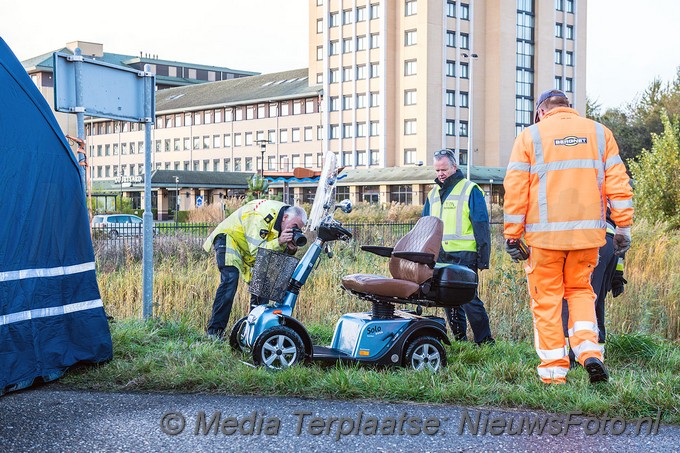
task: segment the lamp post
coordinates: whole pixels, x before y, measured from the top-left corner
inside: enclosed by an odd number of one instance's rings
[[[473,108],[474,104],[473,95],[473,60],[477,59],[478,55],[475,53],[463,53],[462,56],[468,58],[469,65],[468,70],[469,80],[468,103],[468,142],[467,165],[467,179],[470,180],[470,173],[473,159],[472,159],[474,151],[473,140]]]
[[[489,180],[490,184],[490,202],[489,206],[490,208],[490,212],[489,223],[491,224],[493,219],[492,215],[493,197],[493,184],[494,180],[492,179]]]
[[[264,155],[266,151],[266,145],[272,143],[268,140],[264,139],[260,139],[255,141],[255,143],[259,145],[261,150],[261,170],[260,174],[263,181],[264,179]]]

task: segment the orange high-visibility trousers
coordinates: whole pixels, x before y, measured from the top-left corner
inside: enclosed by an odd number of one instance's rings
[[[569,314],[568,328],[569,334],[569,342],[579,362],[583,364],[586,359],[593,357],[603,360],[602,348],[598,343],[598,331],[596,322],[595,305],[596,296],[591,285],[591,275],[598,262],[598,248],[578,250],[551,250],[532,247],[526,270],[534,322],[535,348],[542,362],[538,367],[538,374],[544,383],[565,383],[569,364],[562,324],[561,311],[563,297],[568,302]]]

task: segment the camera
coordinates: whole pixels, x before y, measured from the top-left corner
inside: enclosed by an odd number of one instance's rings
[[[298,247],[302,247],[306,245],[307,243],[307,239],[300,228],[298,227],[292,227],[291,229],[293,236],[292,242]]]

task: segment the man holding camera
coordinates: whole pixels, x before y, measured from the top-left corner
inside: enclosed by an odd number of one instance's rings
[[[237,290],[239,272],[246,283],[250,282],[258,248],[264,248],[295,255],[298,248],[294,239],[297,232],[298,236],[307,220],[307,214],[301,207],[290,206],[278,201],[268,200],[253,200],[240,208],[219,224],[204,243],[203,247],[208,253],[213,247],[221,277],[213,304],[212,314],[207,327],[207,335],[222,338],[229,320],[234,298]],[[256,296],[251,295],[251,307],[267,301],[260,301]]]

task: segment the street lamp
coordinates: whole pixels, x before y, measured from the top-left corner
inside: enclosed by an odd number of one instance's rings
[[[120,165],[120,211],[122,214],[123,210],[123,190],[124,170],[125,169],[124,165]]]
[[[264,139],[260,139],[255,141],[256,144],[260,145],[261,151],[261,177],[263,181],[264,179],[264,155],[266,151],[266,145],[272,143],[268,140]]]
[[[467,178],[469,181],[474,151],[473,140],[473,108],[474,104],[473,95],[473,60],[477,59],[478,55],[475,53],[462,53],[462,57],[468,58],[469,63],[468,72],[469,79],[468,102],[468,142],[467,165]]]
[[[492,216],[493,196],[493,184],[494,180],[492,179],[489,180],[490,184],[490,206],[489,204],[490,210],[490,214],[489,223],[491,224],[493,219]]]

